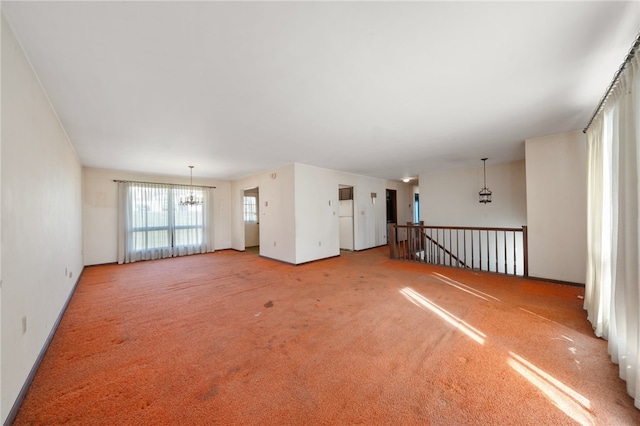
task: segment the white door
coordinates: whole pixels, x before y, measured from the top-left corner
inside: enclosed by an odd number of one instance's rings
[[[350,250],[354,250],[354,237],[353,214],[353,200],[339,200],[339,227],[340,245],[340,249]]]
[[[245,243],[245,248],[259,246],[259,189],[256,187],[244,191],[244,211]]]

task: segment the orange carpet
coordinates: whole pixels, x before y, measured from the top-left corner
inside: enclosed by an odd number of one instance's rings
[[[389,260],[386,247],[294,267],[251,254],[231,251],[132,264],[87,267],[16,419],[15,425],[38,424],[145,425],[149,424],[304,425],[366,424],[371,425],[567,425],[576,424],[621,425],[640,424],[640,411],[636,410],[606,352],[606,342],[594,337],[582,306],[583,289],[515,278]]]

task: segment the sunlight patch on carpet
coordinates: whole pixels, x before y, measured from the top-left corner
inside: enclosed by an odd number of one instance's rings
[[[473,340],[482,345],[485,341],[486,335],[464,321],[442,308],[414,290],[408,287],[407,286],[399,292],[412,303],[418,306],[429,310],[437,315],[451,325],[455,327]]]
[[[566,326],[557,322],[547,318],[543,316],[528,310],[520,307],[519,309],[527,313],[535,316],[546,321],[552,322],[553,323],[557,325],[562,327],[566,327]]]
[[[452,286],[475,296],[484,300],[489,301],[488,297],[496,301],[500,301],[499,299],[486,293],[480,291],[459,282],[439,273],[433,272],[432,276],[448,285]]]
[[[588,410],[590,409],[590,401],[582,395],[560,381],[513,352],[509,352],[510,357],[507,361],[508,365],[530,382],[546,395],[549,400],[566,414],[582,425],[594,425],[595,423],[592,416]]]

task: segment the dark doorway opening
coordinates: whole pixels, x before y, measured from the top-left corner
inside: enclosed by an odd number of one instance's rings
[[[387,242],[389,242],[390,229],[392,225],[397,224],[397,190],[386,189],[386,210],[387,232]],[[397,232],[396,234],[396,243],[397,241]]]

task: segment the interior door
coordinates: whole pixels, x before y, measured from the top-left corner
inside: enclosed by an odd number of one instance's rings
[[[251,188],[244,191],[244,210],[243,212],[244,216],[245,238],[245,248],[258,247],[260,239],[259,236],[259,187]]]

